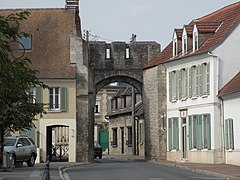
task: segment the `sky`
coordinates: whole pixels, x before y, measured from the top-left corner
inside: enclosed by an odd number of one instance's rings
[[[186,24],[197,18],[204,16],[234,2],[239,2],[236,0],[80,0],[80,15],[83,35],[87,29],[90,33],[90,40],[107,41],[107,42],[116,41],[124,41],[129,42],[133,33],[137,35],[137,41],[155,41],[161,44],[163,50],[170,41],[171,41],[174,28],[181,28]],[[0,0],[0,9],[11,8],[65,8],[65,0]]]

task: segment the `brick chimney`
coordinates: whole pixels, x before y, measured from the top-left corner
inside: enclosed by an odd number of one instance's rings
[[[66,3],[65,8],[68,9],[77,9],[78,11],[79,7],[79,0],[66,0]]]

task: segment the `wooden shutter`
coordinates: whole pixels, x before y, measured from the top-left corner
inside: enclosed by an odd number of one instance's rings
[[[176,148],[174,149],[179,150],[179,124],[177,116],[175,119],[174,117],[174,135],[175,135],[174,140],[175,142],[174,141],[175,147]]]
[[[192,92],[192,71],[193,73],[192,69],[194,67],[189,68],[189,97],[191,98],[193,93]]]
[[[189,147],[190,151],[192,148],[192,116],[189,116],[189,118],[188,123],[189,121],[188,125],[189,124],[188,129],[189,137],[188,135],[189,139]]]
[[[210,114],[207,114],[207,124],[206,122],[207,126],[207,133],[206,138],[207,136],[207,143],[208,149],[211,149],[211,118]]]
[[[207,63],[206,72],[206,88],[207,94],[210,94],[210,63]]]
[[[172,118],[168,118],[168,146],[170,152],[172,149]]]
[[[233,120],[231,119],[229,119],[229,147],[232,149],[234,149],[233,133]]]
[[[188,68],[186,68],[185,71],[185,83],[184,92],[185,90],[184,98],[187,98],[188,96],[188,78],[189,80],[188,75]]]
[[[42,88],[40,87],[36,87],[36,102],[38,103],[42,103],[43,101],[42,92]]]
[[[174,82],[174,83],[176,87],[175,92],[176,90],[175,94],[176,92],[175,96],[176,96],[175,100],[178,100],[179,98],[179,71],[177,71],[175,72],[176,80],[175,78],[176,82]]]
[[[202,149],[203,146],[202,141],[202,115],[198,115],[197,118],[197,133],[196,131],[197,135],[197,149]]]
[[[67,88],[63,87],[61,89],[60,87],[61,98],[60,96],[61,100],[60,98],[61,107],[61,111],[65,112],[66,110],[67,112]]]
[[[228,151],[229,147],[228,136],[228,119],[226,119],[225,122],[225,130],[224,128],[225,132],[224,135],[225,133],[225,147]]]
[[[179,87],[178,90],[179,88],[178,92],[178,96],[179,98],[177,99],[181,100],[182,98],[182,76],[183,70],[179,70],[178,73],[179,71],[179,78],[178,76],[179,80],[178,78]]]
[[[172,72],[169,72],[169,100],[171,103],[172,99]]]

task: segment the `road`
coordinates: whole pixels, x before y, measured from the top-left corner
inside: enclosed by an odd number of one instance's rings
[[[97,159],[95,163],[86,165],[72,167],[65,170],[66,174],[66,180],[189,180],[187,179],[196,180],[203,180],[210,179],[208,180],[218,179],[222,179],[224,178],[212,177],[208,176],[191,172],[183,169],[173,167],[165,166],[149,162],[142,160],[122,160],[104,159],[100,159],[102,160]]]

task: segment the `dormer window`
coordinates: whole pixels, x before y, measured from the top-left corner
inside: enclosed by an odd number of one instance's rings
[[[198,50],[198,30],[196,24],[194,25],[193,34],[193,52],[197,50]]]
[[[184,27],[182,38],[182,54],[183,54],[187,53],[188,49],[187,51],[187,33],[185,28]]]
[[[177,37],[177,33],[175,32],[174,31],[172,43],[173,43],[173,52],[172,50],[173,54],[173,58],[174,57],[178,55],[178,43],[177,39],[178,41]]]

